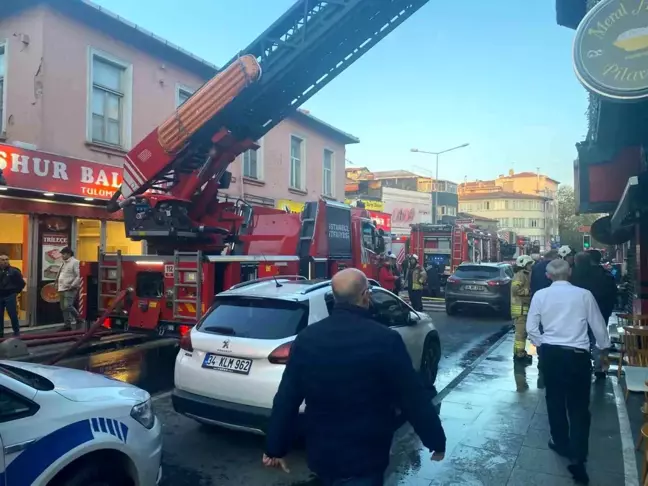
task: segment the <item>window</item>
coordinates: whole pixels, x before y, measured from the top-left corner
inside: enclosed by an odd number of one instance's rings
[[[372,303],[371,310],[373,318],[379,322],[387,326],[406,326],[408,322],[410,309],[399,299],[393,295],[383,290],[374,287],[371,294],[371,301]]]
[[[504,228],[509,226],[509,218],[498,218],[499,226],[500,228]]]
[[[6,60],[6,49],[5,45],[0,43],[0,133],[3,133],[4,129],[4,108],[5,90],[5,86]]]
[[[454,276],[463,279],[491,279],[496,278],[500,275],[500,270],[498,267],[482,265],[460,265],[456,270]]]
[[[282,339],[296,335],[307,325],[309,310],[308,306],[302,303],[285,301],[277,299],[242,298],[225,298],[217,299],[214,309],[207,314],[199,329],[204,332],[255,339]]]
[[[290,187],[294,189],[302,190],[304,189],[303,178],[303,149],[304,141],[296,136],[291,136],[290,145],[290,155],[291,159],[290,172]]]
[[[259,179],[258,163],[257,156],[257,150],[250,149],[243,153],[243,176],[253,179]]]
[[[524,228],[525,219],[523,218],[513,218],[513,227],[516,228]]]
[[[129,149],[130,141],[130,121],[131,67],[102,55],[92,52],[91,57],[91,121],[89,129],[89,141],[106,144]]]
[[[194,91],[192,89],[182,86],[177,86],[176,95],[176,108],[180,106],[185,102],[186,102],[189,97],[191,97]]]
[[[534,219],[530,218],[529,221],[529,227],[532,228],[539,228],[540,226],[540,220],[538,219]]]
[[[486,201],[485,203],[484,201],[484,208],[485,210],[489,210],[491,209],[491,205],[490,201]]]
[[[38,407],[8,390],[2,388],[0,391],[0,423],[27,417],[33,415],[38,408]]]
[[[332,197],[333,195],[333,177],[334,155],[333,151],[325,149],[323,155],[323,194]]]

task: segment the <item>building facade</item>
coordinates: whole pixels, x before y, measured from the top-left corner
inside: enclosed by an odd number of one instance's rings
[[[29,286],[20,298],[20,317],[23,322],[44,324],[61,321],[53,282],[60,260],[58,250],[65,245],[73,246],[80,260],[92,262],[98,259],[98,250],[136,254],[146,250],[143,245],[126,239],[119,214],[109,214],[104,206],[121,183],[121,166],[128,150],[170,116],[192,93],[217,72],[217,67],[126,21],[83,0],[26,0],[18,2],[0,2],[0,166],[8,184],[0,189],[0,247],[25,274]],[[246,152],[230,167],[234,177],[227,195],[267,206],[283,207],[284,202],[312,200],[322,196],[343,201],[345,145],[359,140],[300,110],[259,140],[259,150]]]
[[[557,228],[552,227],[552,222],[547,216],[547,198],[542,196],[500,191],[489,193],[474,193],[464,194],[460,196],[459,208],[461,213],[468,213],[498,221],[498,230],[513,231],[516,235],[529,238],[531,244],[538,245],[545,250],[551,247],[552,239],[557,233]]]

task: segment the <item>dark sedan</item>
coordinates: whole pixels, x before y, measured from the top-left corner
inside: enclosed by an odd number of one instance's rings
[[[506,319],[510,319],[510,302],[511,282],[514,275],[510,265],[489,263],[475,264],[461,264],[456,270],[455,273],[448,278],[445,291],[446,313],[453,316],[461,307],[488,307],[496,311]]]

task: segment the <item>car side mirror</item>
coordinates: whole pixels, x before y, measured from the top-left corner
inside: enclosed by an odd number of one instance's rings
[[[407,324],[412,326],[417,324],[420,320],[420,316],[415,312],[414,311],[410,311],[407,317]]]

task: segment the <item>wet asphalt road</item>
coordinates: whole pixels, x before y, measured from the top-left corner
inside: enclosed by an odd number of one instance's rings
[[[175,341],[160,340],[131,348],[67,360],[62,365],[101,373],[141,386],[153,394],[157,413],[163,425],[164,437],[163,467],[165,471],[162,486],[294,486],[303,485],[314,486],[318,484],[306,467],[304,450],[296,450],[289,457],[291,471],[290,475],[263,468],[260,461],[264,442],[262,437],[203,426],[173,411],[169,394],[173,384],[173,365],[176,353]],[[472,313],[449,317],[439,311],[431,314],[440,334],[443,354],[437,381],[438,399],[442,399],[449,390],[458,384],[474,362],[511,327],[511,323],[489,315]],[[398,449],[402,451],[411,448],[414,454],[419,446],[416,438],[408,432],[397,435]]]

